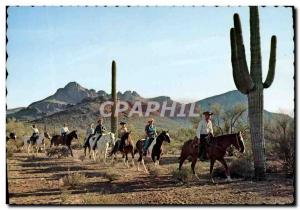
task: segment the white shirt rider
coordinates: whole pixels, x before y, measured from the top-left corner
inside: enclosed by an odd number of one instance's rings
[[[210,119],[206,120],[204,119],[200,121],[197,128],[196,134],[198,139],[200,138],[200,134],[209,134],[209,133],[213,134],[213,130],[212,121]]]
[[[31,126],[31,128],[34,134],[39,134],[39,132],[38,128],[35,127],[35,128]]]
[[[64,126],[66,127],[62,127],[61,132],[61,134],[66,133],[66,134],[70,132],[69,131],[68,127]]]

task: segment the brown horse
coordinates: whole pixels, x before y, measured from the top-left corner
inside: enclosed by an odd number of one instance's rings
[[[121,138],[121,140],[116,141],[116,142],[110,154],[110,156],[114,156],[112,157],[112,161],[113,161],[117,152],[121,152],[122,156],[123,156],[124,164],[128,167],[129,167],[128,160],[128,154],[131,154],[132,158],[132,163],[134,166],[134,146],[133,142],[131,138],[131,131],[124,133]],[[127,139],[127,144],[124,143],[123,148],[120,147],[121,143],[122,142],[126,142]]]
[[[162,131],[151,144],[148,149],[152,148],[151,152],[151,156],[152,160],[155,164],[155,166],[159,165],[159,161],[161,157],[162,151],[162,144],[164,141],[170,143],[170,141],[171,139],[169,134],[168,131]],[[148,171],[144,163],[143,154],[144,156],[144,144],[145,140],[139,140],[136,144],[136,146],[135,153],[139,153],[138,166],[138,171],[140,163],[141,161],[145,171],[145,172],[149,172]]]
[[[73,155],[71,147],[71,143],[73,139],[73,138],[78,139],[77,132],[77,130],[73,130],[73,131],[66,135],[65,137],[65,141],[64,141],[62,136],[60,135],[55,135],[52,137],[50,147],[52,147],[53,143],[55,146],[62,145],[66,145],[68,148],[70,152],[72,157],[73,157]]]
[[[222,165],[223,165],[225,169],[225,173],[227,177],[227,181],[231,181],[229,169],[226,162],[224,158],[227,148],[232,145],[240,152],[243,153],[245,152],[245,147],[241,131],[239,133],[223,135],[211,138],[210,142],[206,144],[206,151],[208,159],[210,159],[210,177],[212,182],[214,182],[212,175],[214,164],[217,159]],[[197,137],[196,139],[185,142],[182,148],[181,155],[179,159],[179,170],[181,170],[182,165],[186,159],[190,156],[192,156],[192,160],[191,167],[194,175],[199,179],[195,172],[195,167],[196,163],[199,153],[199,147]]]

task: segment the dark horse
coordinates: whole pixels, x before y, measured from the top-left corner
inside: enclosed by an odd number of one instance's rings
[[[15,140],[16,140],[17,136],[16,136],[15,132],[11,132],[11,133],[8,134],[10,135],[6,136],[6,142],[10,140],[10,139]]]
[[[132,157],[132,163],[134,166],[134,147],[133,143],[131,139],[131,131],[124,133],[120,140],[116,141],[116,142],[110,154],[110,156],[114,156],[112,157],[112,161],[113,161],[117,152],[121,152],[122,155],[124,159],[124,164],[128,167],[129,167],[128,162],[128,154],[130,153]],[[123,142],[124,142],[123,148],[120,147],[122,141]],[[126,139],[128,143],[126,145],[125,143]]]
[[[210,177],[212,182],[214,182],[212,175],[214,164],[217,159],[222,165],[223,165],[225,169],[225,173],[227,177],[227,181],[231,181],[229,170],[226,162],[224,158],[227,148],[232,145],[240,152],[243,153],[245,152],[245,147],[241,131],[238,133],[218,136],[211,139],[210,142],[206,144],[206,151],[208,159],[210,159]],[[181,170],[182,165],[186,159],[190,156],[192,156],[192,160],[191,167],[194,175],[198,178],[195,172],[195,167],[199,152],[199,147],[197,137],[193,140],[189,140],[185,142],[182,148],[179,165],[179,170]]]
[[[73,130],[73,131],[66,135],[65,138],[65,142],[63,141],[63,137],[60,135],[55,135],[52,137],[50,147],[54,144],[56,146],[61,145],[59,144],[63,145],[66,145],[70,151],[72,158],[73,156],[73,155],[71,147],[71,143],[73,139],[73,138],[78,139],[77,132],[77,130]]]
[[[154,166],[159,165],[159,161],[161,157],[162,151],[162,143],[165,141],[169,143],[170,143],[170,136],[168,132],[169,131],[162,131],[156,138],[152,143],[153,144],[154,144],[151,152],[151,156],[152,160],[155,164],[156,165]],[[138,166],[138,171],[140,162],[142,162],[143,166],[144,166],[145,172],[149,172],[148,171],[144,163],[143,155],[144,151],[144,148],[143,150],[145,140],[138,140],[136,144],[136,148],[134,153],[139,153]],[[156,161],[157,159],[157,163]],[[151,148],[151,145],[150,146]]]

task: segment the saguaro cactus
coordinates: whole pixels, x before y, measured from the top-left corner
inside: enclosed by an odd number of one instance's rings
[[[250,130],[253,154],[254,158],[255,176],[256,178],[261,179],[265,177],[266,166],[265,157],[265,147],[263,119],[263,89],[270,87],[274,79],[276,58],[276,36],[272,36],[271,41],[271,47],[268,73],[264,84],[262,81],[262,73],[261,54],[260,39],[259,18],[258,7],[250,7],[250,44],[251,56],[250,75],[248,68],[245,54],[245,50],[243,42],[241,25],[239,15],[234,13],[234,28],[231,28],[230,32],[231,46],[231,57],[233,72],[233,76],[235,84],[238,90],[244,94],[247,94],[248,98],[248,106]]]
[[[111,123],[111,132],[116,133],[118,124],[118,113],[116,113],[117,100],[116,83],[116,62],[114,61],[112,61],[112,81],[111,92],[113,104],[112,108]]]

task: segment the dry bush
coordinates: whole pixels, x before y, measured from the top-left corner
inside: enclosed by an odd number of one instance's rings
[[[62,190],[62,192],[60,196],[61,200],[62,205],[63,204],[67,204],[70,199],[71,195],[71,193],[70,192],[66,190]]]
[[[74,187],[82,185],[85,181],[86,180],[86,176],[82,173],[76,172],[72,172],[68,171],[68,174],[61,178],[59,181],[61,187],[74,188]]]
[[[228,163],[230,161],[227,161],[227,163],[229,166],[230,176],[233,178],[238,178],[249,179],[253,177],[254,166],[253,163],[252,157],[250,153],[246,153],[246,154],[240,157],[241,158],[236,158],[232,159],[231,163]],[[213,172],[213,176],[215,177],[226,178],[224,166],[220,164],[220,166],[215,168]]]
[[[82,204],[94,205],[97,204],[114,204],[119,203],[121,202],[112,197],[110,197],[99,195],[100,194],[106,194],[105,191],[101,191],[100,193],[98,192],[95,194],[88,193],[84,195],[83,194],[82,200]]]
[[[159,168],[152,165],[151,166],[149,169],[149,172],[151,176],[158,177],[162,175],[163,175],[163,170]]]
[[[7,158],[12,158],[14,153],[18,153],[22,152],[21,149],[21,147],[16,146],[16,142],[14,141],[9,141],[8,143],[7,141],[6,148],[6,152]]]
[[[107,179],[111,182],[115,181],[119,179],[120,179],[120,175],[114,172],[113,169],[109,169],[105,172],[104,177]]]
[[[53,147],[46,149],[46,155],[50,157],[58,156],[57,157],[57,158],[66,157],[68,157],[70,153],[69,149],[67,147],[61,146],[63,147]]]
[[[16,140],[15,143],[15,145],[17,149],[21,149],[24,145],[24,141],[20,140]]]
[[[273,168],[279,165],[276,164],[269,170],[277,172],[281,170],[288,175],[292,175],[294,173],[295,159],[295,140],[294,121],[286,115],[279,115],[274,121],[269,123],[265,128],[266,132],[266,138],[270,144],[267,149],[268,159],[275,161],[281,162],[281,167]]]
[[[74,142],[73,144],[72,142],[71,148],[74,150],[82,150],[83,148],[82,144],[79,142]]]
[[[185,183],[187,183],[191,181],[193,181],[194,177],[190,169],[184,168],[183,167],[180,171],[176,168],[173,168],[173,170],[171,172],[172,177],[177,180],[179,180]]]
[[[8,148],[6,150],[6,155],[7,159],[11,159],[13,157],[14,153],[12,149]]]

